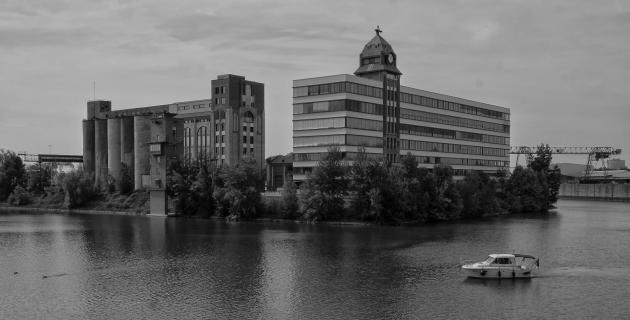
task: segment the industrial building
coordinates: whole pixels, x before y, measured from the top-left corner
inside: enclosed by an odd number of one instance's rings
[[[338,146],[344,157],[349,163],[353,160],[360,148],[364,148],[369,158],[379,159],[392,163],[398,162],[401,156],[410,153],[417,158],[421,166],[432,167],[437,164],[450,165],[459,177],[471,170],[479,170],[492,174],[509,168],[510,136],[510,110],[507,108],[431,92],[400,85],[402,72],[397,68],[397,56],[390,44],[380,35],[381,31],[377,27],[376,34],[365,46],[359,57],[359,66],[353,75],[345,74],[293,80],[293,177],[296,182],[303,181],[331,146]]]
[[[83,120],[83,155],[84,171],[94,174],[95,181],[99,183],[111,178],[116,180],[120,179],[123,167],[132,172],[135,189],[151,189],[152,211],[153,213],[154,196],[159,197],[165,190],[166,169],[170,161],[184,161],[188,162],[202,160],[206,163],[220,166],[233,164],[246,159],[253,159],[263,169],[265,164],[264,153],[264,84],[250,81],[241,76],[228,74],[219,76],[211,82],[211,99],[197,100],[131,109],[112,110],[111,102],[103,100],[89,101],[87,105],[87,119]]]

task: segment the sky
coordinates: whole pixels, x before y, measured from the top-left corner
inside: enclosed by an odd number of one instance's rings
[[[455,1],[361,1],[298,0],[276,1],[49,0],[0,0],[0,148],[38,153],[82,154],[82,121],[86,116],[86,101],[94,98],[111,100],[114,110],[206,98],[210,97],[210,81],[220,74],[237,74],[265,84],[266,155],[285,154],[292,150],[292,79],[339,74],[352,74],[358,66],[358,56],[378,24],[397,55],[402,85],[511,108],[511,145],[612,146],[626,150],[618,157],[630,163],[630,85],[630,1],[467,0]],[[586,156],[572,156],[566,162],[586,163]]]

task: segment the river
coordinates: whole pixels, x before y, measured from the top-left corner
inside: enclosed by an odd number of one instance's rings
[[[227,223],[222,221],[110,215],[72,215],[0,212],[0,319],[362,319],[420,319],[443,318],[487,319],[580,318],[629,318],[630,309],[630,204],[560,200],[557,211],[544,215],[503,217],[414,227],[394,227],[343,225],[315,225],[292,223]],[[467,280],[459,268],[462,259],[482,260],[490,253],[508,253],[512,252],[531,254],[541,258],[539,276],[529,280]]]

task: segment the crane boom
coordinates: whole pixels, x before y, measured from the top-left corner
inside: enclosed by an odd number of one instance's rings
[[[612,155],[616,155],[621,154],[622,150],[618,148],[612,147],[593,146],[579,147],[574,146],[564,147],[550,146],[549,148],[552,154],[597,154],[606,155],[605,157]],[[511,146],[510,150],[510,154],[533,154],[537,152],[538,147],[522,146]]]
[[[607,158],[613,155],[621,154],[622,149],[613,147],[592,146],[580,147],[556,147],[550,146],[549,149],[552,154],[568,154],[581,155],[579,154],[587,155],[587,161],[585,170],[584,179],[588,179],[590,176],[593,169],[593,163]],[[511,146],[510,150],[510,154],[517,154],[517,165],[518,163],[518,156],[521,154],[528,154],[531,160],[531,156],[536,153],[539,147],[521,146]]]

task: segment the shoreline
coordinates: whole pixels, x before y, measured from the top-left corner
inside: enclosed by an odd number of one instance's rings
[[[42,207],[15,206],[2,204],[0,206],[0,211],[29,211],[36,212],[69,213],[73,213],[89,215],[94,214],[121,215],[131,215],[138,216],[147,215],[147,214],[140,212],[121,211],[109,210],[79,209],[50,208]]]

